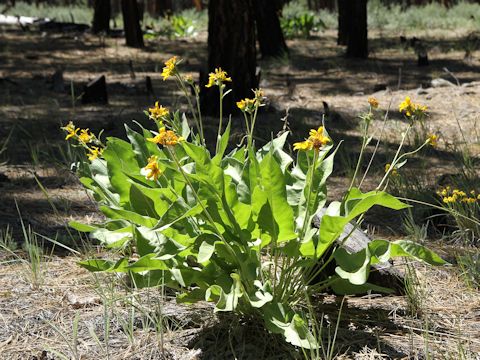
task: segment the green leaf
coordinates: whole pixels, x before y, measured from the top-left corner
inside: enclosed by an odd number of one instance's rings
[[[129,200],[129,192],[131,185],[126,174],[136,175],[140,173],[140,168],[135,157],[135,154],[130,144],[122,140],[114,138],[108,138],[107,147],[104,151],[103,156],[107,163],[109,177],[112,186],[120,196],[120,204],[128,204]]]
[[[260,164],[261,183],[263,191],[269,205],[269,209],[263,212],[261,210],[259,216],[264,215],[257,220],[262,224],[270,222],[273,223],[267,228],[270,234],[275,241],[282,242],[294,239],[298,236],[294,230],[294,222],[293,209],[287,202],[285,178],[277,161],[270,152],[264,158]]]
[[[270,302],[262,308],[266,327],[273,333],[282,334],[287,342],[291,343],[292,345],[301,347],[305,349],[315,349],[319,346],[315,338],[309,330],[307,322],[304,320],[297,314],[283,304],[274,302]]]
[[[157,224],[158,220],[147,216],[143,216],[133,211],[130,211],[118,208],[114,208],[106,206],[101,206],[100,209],[108,218],[113,219],[124,219],[137,225],[153,228]]]
[[[448,263],[445,261],[434,252],[427,248],[415,242],[406,240],[398,240],[391,242],[384,240],[375,240],[369,243],[369,249],[372,254],[372,264],[385,262],[394,257],[410,257],[429,264],[435,266],[447,265]]]
[[[126,272],[127,270],[126,268],[128,264],[128,259],[122,258],[115,262],[98,259],[92,259],[78,262],[79,265],[92,272]]]
[[[395,197],[384,192],[380,191],[374,191],[363,194],[357,188],[352,188],[349,194],[347,194],[343,207],[345,215],[332,215],[332,209],[327,210],[326,214],[322,216],[319,233],[319,242],[315,254],[308,254],[301,252],[305,256],[315,256],[320,257],[342,233],[345,225],[368,210],[375,205],[379,205],[385,207],[396,210],[404,209],[409,206],[400,201]],[[339,208],[334,203],[336,211]]]
[[[83,232],[91,232],[97,230],[98,228],[97,226],[93,226],[91,225],[85,224],[75,221],[70,221],[68,224],[70,227],[78,231]]]
[[[222,160],[230,138],[231,120],[229,120],[228,124],[224,132],[221,136],[221,139],[220,139],[218,151],[212,160],[213,164],[219,165]]]
[[[133,263],[125,268],[133,272],[140,272],[156,270],[169,270],[169,267],[165,263],[165,262],[156,258],[156,254],[152,253],[141,257],[140,259]]]

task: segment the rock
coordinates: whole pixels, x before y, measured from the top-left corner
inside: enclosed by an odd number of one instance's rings
[[[397,294],[404,293],[404,276],[398,270],[394,268],[392,262],[384,262],[372,266],[375,271],[371,271],[368,282],[376,285],[393,289]],[[358,228],[356,230],[353,224],[349,223],[344,228],[343,232],[336,241],[343,248],[350,253],[355,253],[367,247],[371,240],[365,233]],[[321,220],[327,209],[323,208],[313,219],[312,223],[315,228],[320,228]],[[328,271],[335,272],[333,265],[332,267],[325,269]]]
[[[420,87],[416,90],[416,94],[419,95],[424,95],[428,94],[428,91],[422,87]]]
[[[88,83],[84,88],[84,92],[81,99],[83,104],[95,103],[99,103],[108,104],[108,98],[106,86],[106,79],[104,75],[102,75]]]
[[[435,88],[443,87],[456,86],[455,84],[447,80],[440,78],[436,78],[431,81],[431,86]]]

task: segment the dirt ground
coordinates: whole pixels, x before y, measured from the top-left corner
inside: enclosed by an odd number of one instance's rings
[[[123,124],[136,120],[148,125],[142,111],[156,101],[171,107],[182,106],[172,81],[162,81],[160,74],[165,60],[174,54],[186,59],[182,67],[196,79],[206,63],[206,34],[189,39],[148,41],[145,50],[126,49],[122,39],[102,39],[88,34],[23,32],[16,29],[0,29],[0,147],[9,137],[7,150],[0,155],[0,229],[12,228],[17,238],[21,237],[20,215],[39,234],[67,241],[65,225],[69,220],[93,221],[100,219],[95,204],[90,200],[75,177],[64,168],[69,156],[59,126],[70,120],[95,132],[105,129],[106,135],[123,136]],[[371,57],[367,60],[347,60],[342,56],[344,49],[336,45],[334,31],[323,32],[310,39],[289,41],[290,60],[259,61],[262,71],[261,82],[270,103],[260,121],[259,142],[280,130],[284,124],[281,120],[286,114],[293,141],[303,138],[309,128],[319,125],[326,114],[326,125],[335,141],[344,140],[342,160],[330,183],[330,197],[337,198],[346,187],[346,176],[360,144],[358,113],[366,110],[368,96],[379,98],[381,110],[392,110],[384,132],[387,145],[380,153],[373,178],[366,184],[372,186],[406,125],[397,111],[398,103],[407,95],[429,107],[428,130],[440,135],[439,148],[412,162],[411,171],[424,170],[423,175],[433,187],[442,175],[455,172],[451,165],[459,150],[459,144],[466,144],[474,156],[480,155],[480,51],[476,50],[466,57],[465,44],[467,34],[462,32],[431,31],[402,35],[420,37],[428,44],[430,65],[418,68],[414,51],[401,45],[398,34],[370,32]],[[242,323],[232,329],[226,325],[232,320],[212,316],[208,303],[192,309],[177,306],[168,294],[162,297],[162,306],[170,309],[165,318],[170,328],[161,337],[143,322],[144,313],[128,313],[132,307],[105,295],[106,284],[77,267],[78,257],[51,257],[41,284],[33,288],[25,264],[0,265],[0,359],[42,359],[63,358],[58,353],[68,354],[65,358],[158,359],[190,359],[265,358],[285,359],[295,356],[276,342],[268,340],[269,346],[259,350],[259,340],[268,336]],[[397,358],[436,358],[455,359],[461,348],[465,359],[478,359],[480,349],[480,295],[462,284],[457,268],[431,269],[418,266],[419,281],[426,293],[423,314],[417,319],[407,316],[405,296],[349,298],[342,311],[337,349],[342,358],[376,359]],[[106,75],[109,105],[82,105],[79,98],[85,83],[100,75]],[[326,321],[333,330],[340,305],[338,299],[322,298]],[[391,235],[386,221],[396,219],[381,215],[371,221],[377,232]],[[58,68],[63,70],[65,91],[54,91],[51,77]],[[380,113],[372,126],[377,138],[383,125]],[[155,95],[147,94],[145,76],[152,78]],[[131,298],[119,285],[109,293]],[[129,319],[133,321],[134,341],[126,330]],[[432,244],[444,255],[453,255],[441,244]],[[78,339],[73,336],[73,324],[78,313]],[[216,121],[211,118],[207,132],[214,134]],[[150,295],[134,294],[142,299],[159,296],[154,290]],[[0,263],[12,257],[0,252]],[[105,338],[107,322],[111,335]],[[242,119],[234,117],[234,124],[240,124]]]

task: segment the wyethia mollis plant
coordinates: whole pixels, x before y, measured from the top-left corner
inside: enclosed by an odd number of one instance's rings
[[[255,147],[254,132],[259,110],[265,102],[263,90],[254,90],[251,98],[237,100],[237,105],[245,120],[247,142],[228,152],[231,123],[224,127],[222,109],[220,113],[217,143],[213,155],[206,149],[198,97],[200,88],[192,79],[181,74],[177,57],[166,62],[162,75],[164,79],[174,79],[185,96],[196,130],[195,134],[185,119],[156,103],[147,113],[155,130],[146,129],[139,125],[137,131],[126,126],[128,142],[111,136],[104,145],[86,130],[87,137],[71,123],[64,128],[70,138],[86,149],[90,159],[89,167],[78,167],[81,181],[98,203],[99,209],[108,219],[104,224],[80,224],[72,221],[71,226],[101,241],[107,249],[114,249],[110,258],[81,261],[81,265],[91,271],[120,272],[129,275],[137,287],[152,286],[166,286],[175,289],[179,302],[209,301],[215,303],[215,312],[230,311],[242,316],[263,319],[266,328],[272,332],[282,334],[290,344],[304,348],[315,348],[320,345],[312,334],[310,315],[302,311],[312,295],[329,289],[339,294],[363,293],[369,290],[385,291],[389,290],[367,283],[371,266],[397,256],[408,256],[434,264],[444,263],[437,255],[413,242],[374,240],[361,252],[350,254],[336,243],[348,223],[360,224],[366,211],[376,205],[398,210],[408,206],[382,190],[393,170],[405,160],[400,148],[377,190],[364,193],[352,184],[341,201],[334,201],[327,205],[327,180],[333,169],[336,148],[323,124],[312,130],[304,141],[293,145],[297,153],[295,159],[283,149],[289,133],[281,135],[259,149]],[[209,77],[208,87],[218,87],[220,106],[229,93],[228,84],[233,80],[219,67]],[[402,109],[411,127],[425,109],[406,104]],[[321,219],[319,229],[312,226],[312,218],[325,206],[327,210]],[[365,116],[366,132],[378,102],[371,100],[369,112]],[[325,272],[331,263],[337,264],[334,273]],[[191,97],[190,86],[195,96]]]

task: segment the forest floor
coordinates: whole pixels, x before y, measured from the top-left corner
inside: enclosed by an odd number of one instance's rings
[[[155,101],[170,107],[183,106],[173,82],[163,81],[160,75],[164,61],[175,54],[184,59],[183,69],[197,79],[206,62],[206,34],[187,39],[148,41],[144,50],[125,48],[123,39],[99,38],[87,34],[26,32],[10,29],[0,29],[0,149],[7,139],[6,150],[0,153],[0,236],[10,231],[19,243],[22,236],[22,218],[27,229],[79,249],[65,229],[69,220],[92,221],[100,219],[95,205],[65,165],[69,159],[60,126],[71,120],[77,125],[97,132],[104,128],[107,136],[123,136],[123,124],[136,120],[147,125],[143,111]],[[424,185],[436,189],[445,175],[459,173],[456,161],[465,149],[478,161],[480,145],[480,50],[470,48],[467,32],[431,30],[406,34],[370,32],[371,57],[367,60],[349,60],[342,57],[344,49],[336,45],[335,32],[325,31],[309,39],[289,40],[290,58],[261,62],[261,85],[270,101],[259,121],[259,143],[284,128],[286,115],[293,142],[306,136],[308,129],[319,126],[326,114],[326,125],[335,141],[344,140],[338,166],[329,184],[329,198],[338,198],[345,190],[361,141],[358,114],[367,111],[367,98],[374,95],[380,102],[380,110],[391,110],[383,132],[387,143],[380,151],[367,187],[375,184],[399,141],[404,122],[397,111],[398,103],[408,96],[430,108],[426,129],[418,130],[419,137],[430,132],[440,134],[439,146],[414,159],[405,170],[422,179]],[[189,309],[175,304],[172,294],[158,294],[157,290],[127,292],[114,278],[90,275],[76,265],[80,255],[55,252],[42,265],[39,278],[33,279],[28,262],[18,260],[25,254],[20,250],[13,255],[0,250],[0,319],[0,359],[106,358],[117,359],[228,359],[291,358],[296,354],[259,329],[240,323],[228,326],[234,320],[213,315],[208,303]],[[393,358],[480,359],[480,294],[462,281],[461,272],[456,266],[433,269],[416,264],[417,293],[421,309],[415,317],[409,315],[409,302],[406,296],[369,296],[346,299],[341,314],[335,351],[340,358],[379,359]],[[389,238],[405,236],[399,216],[375,211],[367,219],[371,231]],[[106,75],[109,100],[108,105],[82,105],[78,98],[85,84],[100,75]],[[399,35],[420,37],[428,45],[430,65],[418,68],[415,52],[401,44]],[[318,299],[326,330],[333,335],[341,300],[327,296]],[[451,260],[460,247],[429,237],[424,241]],[[151,327],[155,305],[162,307],[165,332]],[[52,75],[57,69],[63,69],[65,91],[53,90]],[[371,126],[377,139],[384,125],[381,112]],[[216,119],[209,119],[206,135],[215,136]],[[151,77],[155,94],[147,94],[145,76]],[[241,117],[233,117],[237,133],[241,132]],[[88,254],[96,250],[86,244]],[[38,241],[49,242],[37,234]]]

